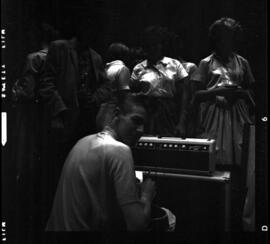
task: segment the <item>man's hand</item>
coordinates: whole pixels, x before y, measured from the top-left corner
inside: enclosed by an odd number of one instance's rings
[[[137,183],[137,185],[140,189],[141,191],[140,202],[136,202],[122,206],[122,208],[126,222],[128,231],[142,231],[147,230],[148,225],[151,217],[151,207],[152,201],[155,196],[156,192],[155,184],[152,180],[148,178],[144,182],[140,183]]]
[[[141,184],[141,200],[144,201],[152,202],[152,201],[156,194],[156,191],[155,182],[148,178],[143,182]]]

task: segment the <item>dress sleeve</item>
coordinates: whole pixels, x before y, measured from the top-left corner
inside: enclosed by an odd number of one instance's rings
[[[139,202],[139,199],[136,184],[136,180],[132,155],[130,150],[128,147],[120,146],[117,148],[115,148],[111,154],[111,168],[110,172],[112,177],[118,201],[120,206],[131,203]]]

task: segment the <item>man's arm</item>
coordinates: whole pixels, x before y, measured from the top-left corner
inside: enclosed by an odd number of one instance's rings
[[[130,148],[126,146],[121,146],[116,148],[110,148],[111,165],[111,176],[113,180],[117,199],[124,216],[128,232],[129,231],[134,231],[145,230],[148,224],[150,219],[151,207],[151,203],[155,193],[155,186],[153,181],[148,180],[142,183],[140,196],[136,184],[136,180],[132,156],[131,153]]]
[[[155,185],[153,181],[149,179],[146,180],[146,181],[142,183],[142,190],[139,203],[128,204],[123,206],[122,209],[126,222],[128,231],[137,231],[146,230],[148,225],[150,221],[151,211],[151,204],[155,194]]]
[[[52,43],[48,51],[47,58],[45,64],[44,70],[41,75],[40,87],[38,92],[41,99],[44,102],[49,106],[51,112],[51,116],[54,118],[59,117],[67,108],[62,98],[57,89],[56,83],[60,65],[59,62],[60,62],[59,57],[60,53],[59,50],[60,46],[58,46],[54,43]]]

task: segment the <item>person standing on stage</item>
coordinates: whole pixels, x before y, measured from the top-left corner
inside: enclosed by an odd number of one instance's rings
[[[242,29],[240,25],[235,19],[224,17],[215,21],[209,28],[209,35],[213,50],[212,54],[201,60],[198,68],[192,76],[191,80],[196,85],[198,90],[195,94],[193,103],[194,105],[195,137],[216,139],[216,168],[220,170],[227,170],[231,171],[232,177],[232,205],[234,209],[232,218],[234,230],[241,230],[241,220],[246,189],[242,182],[246,174],[243,170],[247,162],[244,162],[242,158],[243,153],[243,143],[244,129],[245,125],[254,123],[254,111],[255,105],[252,88],[254,87],[255,81],[248,61],[243,57],[237,53],[237,46]]]
[[[182,86],[185,85],[188,74],[181,63],[178,60],[164,56],[164,50],[165,40],[167,32],[163,27],[151,26],[145,29],[143,37],[143,44],[147,57],[145,60],[135,66],[132,73],[131,80],[132,91],[138,94],[145,94],[148,98],[149,120],[145,129],[145,133],[150,135],[169,136],[185,136],[185,113],[187,98],[185,92],[182,92]]]
[[[103,103],[100,107],[99,111],[97,115],[96,122],[97,128],[103,129],[106,124],[110,123],[112,117],[115,104],[115,99],[120,99],[124,96],[130,92],[130,70],[126,65],[129,60],[129,56],[130,52],[128,47],[122,43],[112,43],[109,47],[107,53],[107,62],[105,66],[105,71],[107,76],[111,83],[112,93],[112,98],[110,102]]]
[[[250,65],[246,59],[236,53],[236,44],[241,31],[241,27],[239,23],[233,19],[229,18],[221,18],[213,23],[209,29],[210,40],[213,48],[213,53],[201,61],[197,70],[191,77],[192,82],[197,86],[197,92],[195,95],[195,102],[199,107],[199,111],[197,120],[197,132],[196,136],[207,138],[212,138],[216,140],[217,158],[217,163],[225,165],[240,165],[241,159],[241,149],[244,124],[255,122],[251,112],[254,105],[251,89],[255,81],[251,71]]]
[[[169,57],[176,59],[181,62],[181,63],[185,69],[188,74],[188,79],[186,79],[186,84],[183,83],[182,86],[179,86],[179,92],[181,91],[186,98],[186,107],[185,112],[186,114],[184,115],[186,123],[185,124],[185,131],[186,131],[185,135],[188,137],[192,137],[192,133],[193,131],[192,124],[188,121],[190,121],[191,111],[192,111],[191,107],[191,103],[194,92],[195,91],[192,82],[190,82],[190,78],[197,68],[197,66],[195,63],[187,61],[184,58],[185,52],[183,40],[179,35],[171,31],[170,31],[167,39],[166,50],[166,55]]]
[[[18,193],[18,207],[19,211],[18,216],[18,222],[20,226],[24,226],[26,230],[33,229],[41,229],[45,222],[43,214],[42,195],[40,190],[42,186],[43,173],[43,166],[47,163],[48,131],[47,123],[48,117],[48,112],[39,98],[37,92],[40,86],[40,82],[41,74],[44,68],[49,46],[51,42],[57,40],[60,36],[59,31],[49,24],[44,22],[38,25],[37,31],[32,33],[35,37],[38,37],[37,43],[40,49],[27,55],[26,60],[21,77],[15,82],[12,88],[12,100],[14,104],[16,114],[15,125],[13,129],[14,133],[11,138],[14,140],[13,153],[14,170],[16,170],[16,181]]]
[[[41,100],[46,106],[49,111],[50,141],[49,145],[50,147],[50,159],[47,163],[47,168],[48,180],[47,184],[48,188],[48,194],[47,198],[51,205],[53,196],[65,158],[71,147],[75,144],[78,139],[89,134],[96,132],[95,118],[99,107],[104,101],[111,96],[111,91],[108,80],[106,76],[102,59],[100,55],[90,47],[91,36],[95,34],[91,30],[91,20],[82,17],[73,19],[69,18],[63,22],[65,26],[62,30],[63,35],[66,39],[59,40],[52,42],[49,47],[44,69],[41,75],[41,81],[38,93]]]

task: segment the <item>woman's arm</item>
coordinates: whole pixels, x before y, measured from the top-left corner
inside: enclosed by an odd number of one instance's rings
[[[219,88],[217,88],[209,90],[200,90],[196,91],[194,97],[193,101],[196,103],[210,100],[216,97],[217,96],[229,96],[235,93],[237,91],[238,93],[240,89],[235,88],[221,87]]]

